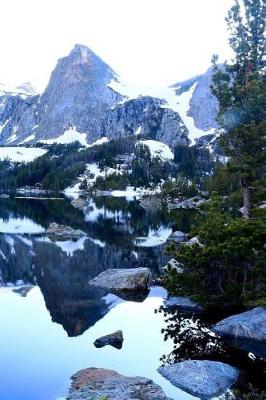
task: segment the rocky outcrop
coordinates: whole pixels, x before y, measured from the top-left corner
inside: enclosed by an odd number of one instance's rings
[[[187,239],[187,234],[186,234],[181,231],[175,231],[169,236],[168,241],[172,241],[176,243],[178,243],[185,242]]]
[[[257,307],[252,310],[239,314],[231,316],[221,321],[214,325],[213,330],[219,334],[219,335],[233,337],[242,339],[246,339],[260,341],[266,341],[266,307]]]
[[[52,223],[47,229],[46,232],[49,238],[53,241],[59,241],[76,240],[80,239],[82,237],[86,236],[86,233],[81,230],[76,230],[68,226],[60,225],[56,223]]]
[[[152,276],[150,270],[147,268],[130,268],[128,269],[109,269],[103,272],[98,276],[89,282],[90,285],[102,288],[108,291],[117,293],[122,292],[133,292],[140,291],[147,292],[152,282]]]
[[[181,297],[171,297],[168,299],[164,301],[164,307],[170,309],[177,309],[182,311],[195,312],[199,312],[203,311],[203,308],[197,303],[193,301],[188,297],[184,297],[180,296]]]
[[[143,137],[160,141],[167,144],[172,147],[178,144],[188,144],[188,132],[181,119],[179,114],[170,109],[161,107],[165,104],[166,101],[147,96],[145,96],[130,100],[109,110],[103,123],[103,134],[108,137],[119,140],[122,137],[130,136],[135,134],[139,134]]]
[[[89,368],[80,371],[76,374],[72,376],[72,384],[67,400],[86,400],[90,399],[99,400],[105,398],[109,400],[135,400],[139,399],[144,400],[167,400],[167,398],[160,387],[151,380],[146,378],[136,377],[126,377],[114,371],[103,369]]]
[[[177,200],[174,202],[170,202],[167,204],[168,208],[170,211],[176,209],[197,209],[208,200],[202,198],[199,196],[195,196],[195,197],[183,200]]]
[[[109,345],[118,349],[121,349],[123,344],[123,340],[124,340],[122,331],[120,330],[117,331],[111,334],[106,335],[95,340],[94,345],[97,348],[101,348],[106,346]]]
[[[204,360],[188,360],[190,361],[185,361],[171,365],[160,367],[158,371],[174,385],[191,394],[202,399],[209,399],[215,396],[218,396],[224,393],[228,389],[237,381],[239,373],[237,369],[229,365],[219,362]]]

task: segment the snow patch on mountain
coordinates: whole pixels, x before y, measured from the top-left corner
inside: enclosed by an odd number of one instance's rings
[[[184,92],[178,96],[175,93],[176,102],[177,100],[176,106],[176,110],[180,115],[187,128],[189,132],[189,137],[192,142],[192,144],[194,144],[196,139],[204,135],[209,134],[213,134],[215,130],[215,128],[213,128],[207,131],[204,131],[196,127],[194,121],[193,117],[189,116],[190,104],[193,95],[197,85],[197,83],[195,83],[189,90]],[[175,92],[177,88],[171,88],[172,91]]]
[[[32,86],[30,82],[26,82],[16,87],[7,85],[2,83],[0,83],[0,96],[5,95],[10,95],[14,96],[18,95],[22,97],[22,98],[26,98],[26,97],[35,95],[36,93],[35,89]]]
[[[38,148],[16,147],[0,147],[0,161],[9,160],[12,162],[26,163],[34,161],[35,159],[44,155],[48,151],[45,149]]]
[[[167,161],[172,160],[174,159],[174,155],[169,146],[161,142],[152,140],[141,140],[136,143],[136,146],[140,145],[144,145],[148,147],[150,151],[151,157],[154,158],[158,157],[159,158],[163,161]]]
[[[56,138],[48,139],[41,140],[40,142],[46,144],[55,144],[53,143],[60,144],[70,144],[75,142],[79,142],[81,145],[86,147],[88,146],[87,139],[87,134],[78,132],[75,127],[67,130],[60,136]]]
[[[31,134],[33,135],[30,135],[24,139],[24,140],[19,143],[20,145],[23,144],[27,143],[35,139],[35,134]]]

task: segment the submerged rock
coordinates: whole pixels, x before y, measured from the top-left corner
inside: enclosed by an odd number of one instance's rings
[[[165,366],[158,369],[159,372],[174,385],[191,394],[202,399],[209,399],[215,396],[218,396],[224,393],[235,383],[238,378],[239,372],[236,368],[224,363],[206,360],[190,360],[174,364]]]
[[[213,328],[214,331],[223,336],[228,336],[238,338],[254,340],[261,341],[266,341],[266,307],[257,307],[252,310],[239,314],[229,317],[217,323]]]
[[[149,288],[152,282],[152,276],[150,270],[147,268],[132,268],[128,269],[109,269],[103,272],[95,278],[88,282],[90,285],[98,287],[114,292],[137,291],[148,291]]]
[[[76,208],[81,209],[85,208],[87,204],[87,201],[86,200],[81,198],[76,198],[78,199],[75,199],[71,202],[72,206]]]
[[[168,400],[161,388],[150,379],[139,377],[125,377],[112,370],[92,368],[88,368],[80,371],[72,376],[72,384],[67,400],[89,400],[87,399],[99,400],[105,398],[109,400],[135,400],[139,399],[144,400]]]
[[[46,232],[49,238],[53,241],[59,241],[76,240],[80,239],[82,237],[86,236],[85,232],[81,230],[76,230],[68,226],[60,225],[56,223],[53,223],[48,227]]]
[[[197,303],[193,301],[188,297],[184,297],[180,296],[181,297],[171,297],[168,299],[164,301],[164,307],[170,309],[178,309],[186,311],[195,312],[199,312],[203,311],[203,308]]]
[[[95,340],[94,345],[97,348],[101,348],[107,345],[113,346],[114,347],[118,349],[121,349],[123,344],[123,340],[124,340],[122,331],[120,330],[119,330],[115,332],[114,333],[103,336]]]
[[[155,196],[147,196],[140,201],[140,206],[146,210],[147,211],[152,212],[156,212],[162,209],[162,201],[159,197]]]

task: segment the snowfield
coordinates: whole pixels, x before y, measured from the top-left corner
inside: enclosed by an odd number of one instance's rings
[[[53,143],[60,144],[68,144],[76,142],[78,142],[82,145],[86,147],[88,146],[87,139],[86,141],[87,135],[87,133],[82,133],[78,132],[75,128],[67,130],[62,134],[62,135],[56,138],[48,139],[39,141],[42,143],[49,144],[55,144]]]
[[[145,145],[149,147],[150,153],[152,158],[156,158],[157,157],[164,161],[174,160],[174,155],[169,146],[161,142],[153,140],[142,140],[137,142],[136,146],[141,145]]]
[[[77,131],[75,127],[65,131],[62,135],[56,138],[48,139],[41,140],[40,142],[46,144],[70,144],[76,142],[78,142],[83,146],[87,148],[92,147],[96,145],[100,145],[109,141],[110,140],[106,137],[102,137],[94,142],[90,144],[87,143],[87,133],[81,133]],[[23,141],[28,141],[33,139],[28,138]]]
[[[48,153],[46,149],[37,148],[17,147],[0,147],[0,161],[9,160],[12,162],[17,162],[21,163],[24,162],[26,163],[34,161],[36,158],[40,157],[46,153]]]

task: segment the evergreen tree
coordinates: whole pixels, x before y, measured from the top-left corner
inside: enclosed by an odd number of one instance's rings
[[[216,65],[218,57],[214,56],[213,60],[215,73],[213,79],[212,91],[219,101],[220,109],[218,117],[218,122],[223,131],[220,140],[225,153],[229,157],[228,168],[238,176],[243,194],[243,208],[244,218],[250,218],[252,192],[256,190],[256,186],[264,173],[266,154],[266,85],[265,62],[265,45],[266,5],[265,0],[235,0],[235,4],[230,10],[226,19],[230,33],[230,44],[234,52],[234,59],[231,65],[225,64],[222,69]]]

